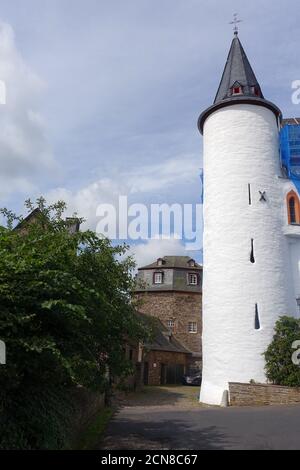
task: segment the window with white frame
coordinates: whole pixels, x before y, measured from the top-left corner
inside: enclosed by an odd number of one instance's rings
[[[154,274],[154,284],[158,285],[163,283],[163,273],[161,272],[157,272],[155,273]]]
[[[193,285],[194,286],[198,285],[198,275],[194,273],[189,273],[188,276],[188,281],[189,285]]]
[[[197,322],[189,322],[188,325],[188,332],[191,333],[197,333]]]
[[[171,319],[167,321],[167,324],[168,328],[173,329],[175,328],[175,320]]]

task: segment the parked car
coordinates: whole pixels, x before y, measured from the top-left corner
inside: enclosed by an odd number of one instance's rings
[[[182,381],[183,385],[194,386],[200,386],[202,382],[202,374],[200,371],[191,374],[187,374],[183,376],[183,380]]]

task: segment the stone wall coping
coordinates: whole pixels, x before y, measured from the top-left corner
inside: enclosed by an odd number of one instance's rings
[[[253,387],[275,388],[279,388],[289,390],[295,390],[300,391],[300,387],[293,387],[277,385],[271,384],[255,383],[247,383],[233,382],[229,382],[229,387],[232,385],[248,386]]]

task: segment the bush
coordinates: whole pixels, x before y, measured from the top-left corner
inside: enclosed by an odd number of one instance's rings
[[[41,388],[26,390],[24,394],[12,397],[9,404],[2,415],[1,430],[0,449],[24,449],[29,450],[42,449],[47,450],[62,449],[66,445],[71,434],[71,419],[75,411],[73,404],[70,400],[66,388],[55,389],[49,385],[49,388]]]
[[[275,328],[275,334],[272,342],[265,353],[266,367],[266,373],[268,380],[269,380],[276,385],[295,387],[300,387],[300,366],[295,365],[292,360],[292,356],[295,351],[292,347],[293,343],[300,340],[300,320],[289,317],[282,317],[277,322]]]
[[[60,448],[65,438],[64,432],[71,410],[68,404],[68,391],[73,387],[80,385],[92,390],[104,390],[107,386],[107,369],[116,376],[131,371],[131,364],[124,356],[123,348],[125,340],[137,342],[146,338],[145,325],[138,319],[131,301],[131,293],[134,287],[132,272],[133,264],[131,259],[125,257],[126,247],[113,247],[109,240],[100,238],[91,231],[83,231],[71,234],[68,225],[62,218],[65,207],[62,201],[47,208],[44,200],[40,198],[34,220],[21,223],[15,231],[12,227],[13,214],[8,210],[1,210],[8,219],[8,228],[0,228],[0,339],[6,343],[7,353],[7,365],[1,367],[0,384],[0,448],[33,448],[37,449]],[[30,211],[34,208],[28,200],[27,205]]]

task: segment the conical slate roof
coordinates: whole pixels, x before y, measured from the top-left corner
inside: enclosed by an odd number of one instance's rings
[[[260,86],[257,80],[254,72],[250,64],[246,54],[240,41],[236,33],[231,45],[231,46],[225,67],[221,81],[214,103],[216,103],[232,97],[232,91],[234,87],[242,87],[244,96],[258,96],[263,98]]]
[[[203,133],[204,124],[207,118],[216,110],[224,107],[239,104],[251,104],[265,107],[271,110],[280,121],[282,118],[282,114],[279,108],[274,104],[264,98],[259,84],[238,36],[237,31],[234,36],[221,80],[214,103],[214,104],[204,111],[201,115],[198,122],[198,127],[201,133]]]

